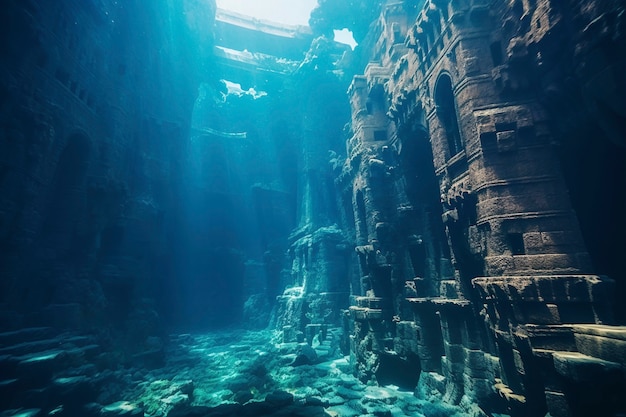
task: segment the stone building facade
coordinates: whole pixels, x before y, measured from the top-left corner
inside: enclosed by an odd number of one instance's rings
[[[595,77],[623,69],[624,57],[610,51],[624,46],[623,8],[618,5],[516,1],[512,2],[465,1],[387,2],[361,45],[370,55],[364,74],[355,76],[348,92],[352,110],[351,135],[347,143],[347,159],[337,180],[341,196],[353,209],[361,279],[348,312],[352,323],[351,352],[361,378],[414,386],[423,395],[437,395],[452,403],[520,416],[579,416],[624,411],[624,404],[618,393],[624,386],[624,327],[614,326],[614,280],[595,272],[580,226],[602,220],[578,219],[567,189],[578,187],[575,182],[566,183],[563,166],[571,156],[560,142],[581,139],[565,137],[555,121],[569,116],[550,105],[550,96],[565,93],[550,87],[557,66],[575,65],[577,70],[568,80],[568,88],[585,93]],[[625,137],[614,128],[624,125],[623,106],[615,102],[617,91],[597,99],[613,110],[604,115],[592,106],[602,141]],[[623,82],[610,78],[605,81],[623,93]],[[623,277],[617,275],[619,294],[623,298]],[[623,176],[623,167],[608,175]],[[602,161],[588,161],[600,170]],[[590,69],[600,61],[607,67]],[[569,39],[557,53],[558,43]]]

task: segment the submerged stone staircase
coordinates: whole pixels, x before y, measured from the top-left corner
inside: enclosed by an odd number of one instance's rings
[[[97,398],[99,386],[103,381],[104,376],[95,363],[102,351],[93,337],[68,333],[60,333],[52,327],[33,327],[8,332],[0,333],[0,416],[26,416],[33,417],[43,415],[79,415],[84,412],[84,406]]]

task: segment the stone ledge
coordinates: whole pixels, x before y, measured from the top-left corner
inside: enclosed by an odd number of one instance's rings
[[[415,298],[411,297],[412,298],[405,298],[408,302],[414,305],[424,305],[424,304],[436,306],[449,307],[465,307],[471,305],[470,301],[462,299],[453,299],[433,297],[419,297]]]
[[[616,326],[614,327],[602,325],[575,325],[573,329],[576,346],[581,353],[608,361],[620,364],[626,371],[626,327],[622,326]]]
[[[360,297],[355,297],[356,307],[368,308],[381,309],[383,306],[383,304],[388,301],[381,297],[366,297],[358,296]]]
[[[360,321],[375,320],[383,320],[383,309],[376,309],[360,307],[350,306],[349,310],[354,320]]]
[[[533,351],[536,355],[543,350],[554,351],[575,351],[576,348],[570,325],[545,325],[528,324],[519,326],[518,331],[516,335],[529,338]]]
[[[572,327],[575,334],[584,334],[598,336],[626,341],[626,326],[613,326],[598,324],[583,324],[579,325],[573,325]]]
[[[598,289],[611,285],[613,281],[609,278],[597,275],[552,275],[536,276],[530,275],[486,277],[473,278],[472,283],[478,289],[483,299],[488,300],[515,302],[546,302],[550,303],[567,302],[593,302]]]
[[[586,355],[579,352],[569,352],[555,351],[552,355],[556,372],[560,375],[576,381],[592,381],[598,378],[602,378],[605,374],[610,373],[620,372],[620,364],[613,362]]]

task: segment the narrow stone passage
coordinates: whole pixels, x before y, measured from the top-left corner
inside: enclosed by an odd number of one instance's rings
[[[226,0],[4,0],[0,13],[0,417],[206,417],[210,416],[625,417],[626,405],[626,277],[622,259],[626,249],[626,82],[626,2],[619,0],[289,0],[301,23],[272,20],[288,10],[275,0],[245,0],[249,11],[228,9]],[[269,14],[254,16],[260,6]]]

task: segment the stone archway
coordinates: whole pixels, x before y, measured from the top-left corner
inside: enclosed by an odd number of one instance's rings
[[[448,146],[449,154],[449,158],[461,152],[464,148],[463,140],[460,133],[457,114],[455,98],[452,85],[452,81],[450,77],[447,73],[442,73],[437,80],[434,92],[434,97],[437,115],[443,127]]]

